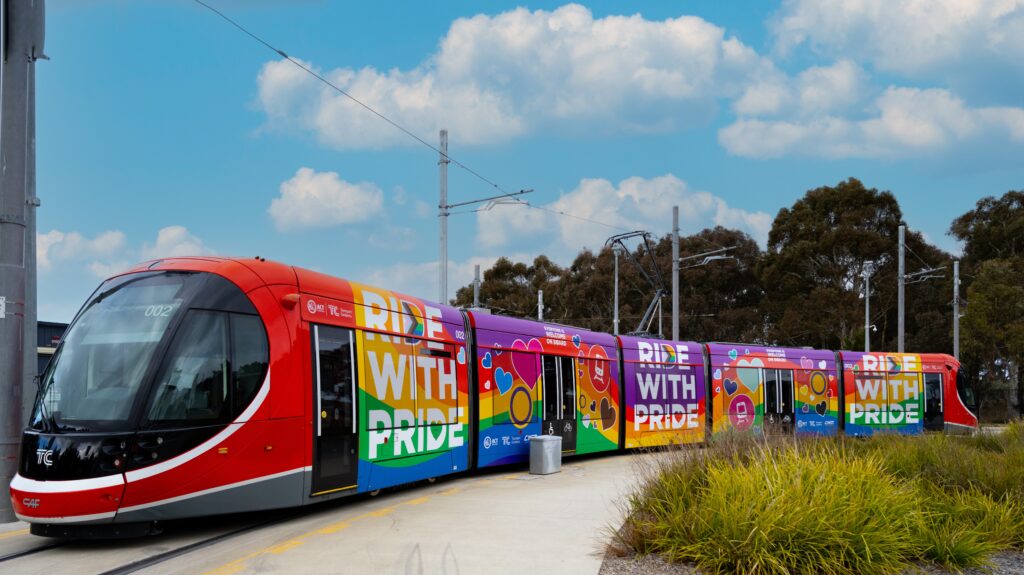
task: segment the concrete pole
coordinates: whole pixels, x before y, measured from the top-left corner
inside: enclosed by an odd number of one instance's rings
[[[447,230],[448,208],[447,193],[448,183],[447,168],[450,161],[448,157],[448,132],[443,128],[440,132],[440,157],[439,161],[440,171],[439,179],[440,189],[439,212],[440,228],[439,286],[439,303],[447,304],[447,265],[448,261],[447,248]]]
[[[900,354],[904,352],[905,314],[905,230],[905,225],[899,225],[898,271],[898,339],[897,350]]]
[[[866,265],[864,272],[865,290],[864,294],[865,306],[865,325],[864,348],[864,352],[870,352],[870,279],[870,266]]]
[[[674,205],[673,211],[672,246],[672,341],[679,341],[679,251],[679,207]]]
[[[473,308],[479,308],[480,304],[479,298],[480,294],[480,286],[481,282],[480,277],[480,265],[477,263],[474,267],[473,297]]]
[[[35,105],[34,62],[43,57],[44,5],[43,0],[0,1],[0,146],[0,284],[0,295],[5,301],[4,312],[0,317],[0,522],[14,521],[14,516],[7,493],[9,482],[16,471],[21,433],[24,425],[23,405],[26,392],[31,394],[32,379],[25,376],[35,373],[36,326],[35,293],[34,209],[39,204],[35,194]]]
[[[959,272],[960,260],[954,260],[953,265],[953,353],[954,357],[959,361],[960,341],[960,303],[959,284],[960,286]]]
[[[616,243],[612,247],[614,262],[614,287],[613,320],[613,334],[617,336],[619,335],[619,288],[618,283],[619,253],[620,249]]]
[[[538,307],[537,312],[539,321],[543,321],[544,319],[543,309],[544,305],[543,300],[543,290],[538,290]]]

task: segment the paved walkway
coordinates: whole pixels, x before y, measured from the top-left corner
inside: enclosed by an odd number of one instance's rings
[[[236,537],[143,571],[152,574],[203,573],[210,575],[233,575],[238,573],[452,575],[547,573],[596,575],[600,568],[609,531],[620,526],[623,497],[636,483],[635,456],[618,455],[577,461],[569,460],[558,474],[537,477],[524,470],[459,478],[354,501],[328,504],[292,520]],[[79,572],[103,571],[173,545],[154,537],[150,541],[92,546],[77,544],[41,554],[8,573],[50,573],[59,565],[79,565]]]

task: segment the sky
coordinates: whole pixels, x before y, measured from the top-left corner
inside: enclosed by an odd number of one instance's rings
[[[564,3],[206,0],[243,26],[432,146],[447,128],[451,163],[448,194],[450,204],[526,189],[531,207],[506,203],[449,217],[449,296],[472,279],[474,263],[486,268],[500,255],[527,262],[542,253],[565,265],[583,248],[600,249],[608,236],[627,230],[670,233],[672,205],[680,206],[683,234],[718,225],[744,230],[764,247],[774,216],[814,188],[853,178],[897,196],[907,225],[953,255],[961,249],[948,233],[950,222],[982,198],[1024,188],[1024,0],[789,0],[781,2],[676,1]],[[68,322],[100,281],[139,261],[167,256],[206,254],[264,257],[438,301],[439,155],[191,0],[49,0],[45,59],[37,63],[37,119],[39,319]]]

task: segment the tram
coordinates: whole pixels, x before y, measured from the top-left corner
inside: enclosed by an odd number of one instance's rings
[[[67,537],[140,535],[155,532],[161,520],[299,506],[474,469],[526,462],[530,437],[542,434],[560,435],[565,456],[706,441],[709,435],[730,429],[815,435],[971,431],[978,423],[959,395],[959,363],[949,355],[840,352],[720,343],[707,344],[610,335],[561,325],[467,311],[259,258],[181,257],[147,262],[104,282],[79,311],[43,374],[29,426],[24,430],[18,471],[9,488],[14,510],[36,535]]]

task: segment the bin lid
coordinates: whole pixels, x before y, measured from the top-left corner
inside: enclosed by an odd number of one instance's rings
[[[561,436],[553,435],[536,435],[528,438],[530,441],[545,442],[561,442],[562,438]]]

